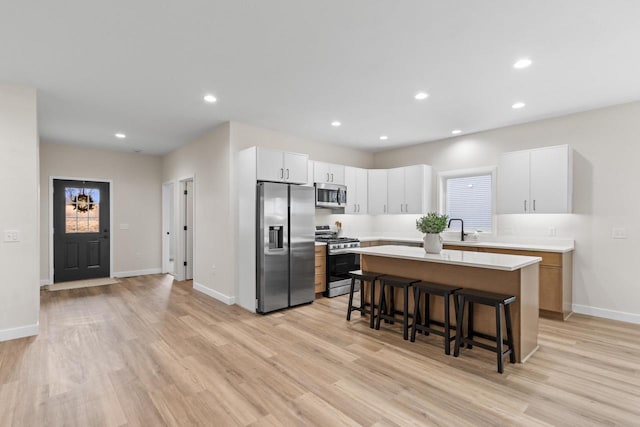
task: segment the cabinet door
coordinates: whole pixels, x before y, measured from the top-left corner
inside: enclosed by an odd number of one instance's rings
[[[329,168],[331,183],[345,185],[345,166],[341,165],[331,164],[330,163]]]
[[[570,213],[571,209],[570,196],[571,198],[569,172],[569,146],[559,146],[546,148],[531,150],[530,155],[530,189],[531,207],[530,211],[534,213]]]
[[[528,213],[532,207],[529,199],[530,190],[529,185],[530,161],[530,154],[528,150],[502,154],[500,158],[497,174],[497,213],[501,214]]]
[[[306,184],[308,177],[307,171],[308,167],[308,156],[303,154],[293,153],[284,153],[284,161],[285,177],[287,182],[299,184]]]
[[[397,168],[393,169],[389,169],[388,172],[387,201],[388,199],[387,213],[393,214],[404,213],[405,193],[405,168]]]
[[[345,167],[344,180],[345,178],[345,184],[347,188],[347,202],[345,208],[345,214],[353,214],[358,213],[357,204],[358,195],[357,176],[357,168],[349,167]]]
[[[425,165],[415,165],[411,166],[405,167],[405,200],[404,213],[417,214],[423,214],[426,207],[425,198],[427,189],[425,189]]]
[[[262,181],[283,182],[285,174],[283,160],[283,152],[260,148],[257,149],[257,180]]]
[[[368,175],[366,169],[357,168],[356,170],[357,200],[356,198],[357,208],[357,214],[364,214],[368,213]]]
[[[367,191],[368,197],[368,213],[374,215],[384,214],[387,213],[387,170],[368,170],[368,187]]]
[[[315,161],[314,164],[314,182],[321,183],[331,183],[330,179],[329,164],[323,162]]]

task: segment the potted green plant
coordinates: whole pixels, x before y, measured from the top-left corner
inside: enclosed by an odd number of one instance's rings
[[[442,250],[442,238],[440,234],[442,232],[446,229],[448,219],[448,215],[440,215],[435,212],[432,212],[416,220],[416,228],[421,232],[425,234],[424,239],[424,249],[426,253],[439,254]]]

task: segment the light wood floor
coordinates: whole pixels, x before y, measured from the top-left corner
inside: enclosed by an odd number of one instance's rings
[[[36,337],[0,343],[0,425],[20,426],[63,425],[69,426],[308,425],[337,426],[341,425],[396,426],[423,425],[568,425],[640,425],[640,330],[639,326],[575,315],[565,322],[541,320],[540,349],[525,365],[507,365],[504,376],[496,373],[493,354],[476,348],[456,358],[442,354],[441,338],[419,336],[417,343],[404,342],[396,326],[374,332],[356,312],[351,323],[345,322],[346,297],[320,300],[310,305],[266,316],[253,315],[237,307],[226,306],[191,289],[191,282],[173,284],[169,276],[157,275],[122,280],[120,285],[42,293],[41,334]]]

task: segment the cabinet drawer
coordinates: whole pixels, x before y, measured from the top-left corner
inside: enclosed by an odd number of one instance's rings
[[[326,246],[322,246],[316,246],[315,249],[315,253],[316,257],[320,256],[324,257],[326,254]]]
[[[316,293],[320,293],[325,291],[326,289],[326,275],[324,274],[316,274],[315,276],[314,291]]]
[[[467,251],[478,252],[480,248],[475,247],[463,246],[452,245],[446,244],[442,246],[444,249],[453,250]]]
[[[553,252],[532,251],[520,250],[505,249],[495,248],[478,248],[478,251],[485,252],[516,255],[523,256],[541,257],[542,259],[541,266],[551,266],[562,267],[562,254]]]

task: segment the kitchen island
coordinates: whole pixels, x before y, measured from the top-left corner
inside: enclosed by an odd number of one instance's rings
[[[444,250],[439,254],[426,254],[423,248],[391,245],[355,249],[351,251],[361,255],[361,268],[365,271],[411,278],[465,288],[512,295],[516,296],[516,301],[512,305],[513,330],[517,361],[522,363],[537,350],[539,289],[539,264],[542,259],[538,257],[523,256],[454,250]],[[489,307],[478,306],[474,308],[474,327],[479,331],[495,336],[495,311]],[[431,318],[442,322],[444,313],[442,299],[432,295],[431,304]],[[369,301],[370,286],[365,286],[363,293],[364,298]],[[409,309],[413,312],[413,296],[410,294]],[[451,311],[451,322],[455,325],[454,311],[452,306]],[[395,301],[401,301],[401,297],[398,293]]]

